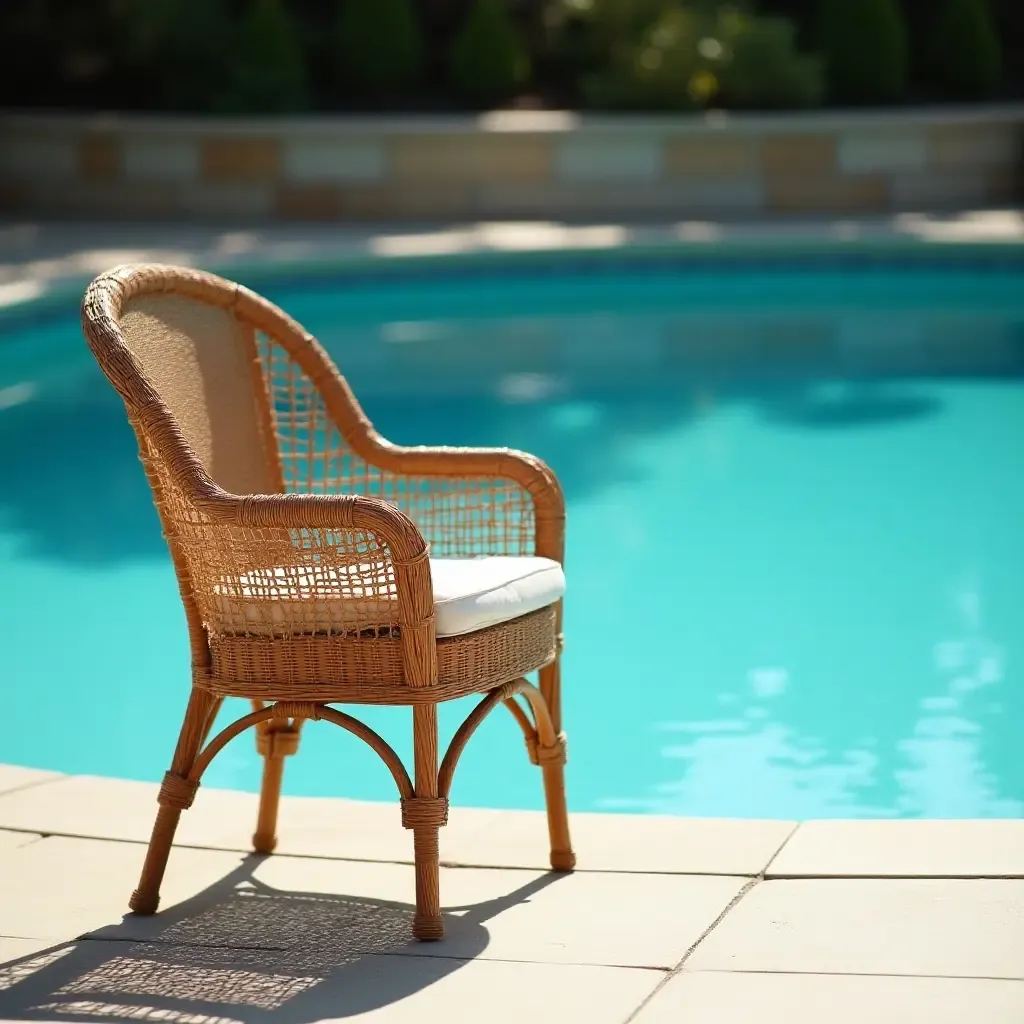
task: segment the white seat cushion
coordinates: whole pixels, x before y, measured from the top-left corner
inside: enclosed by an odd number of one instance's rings
[[[443,637],[463,635],[505,622],[544,608],[562,598],[566,589],[562,566],[553,560],[537,557],[492,556],[479,558],[430,559],[434,595],[436,636]],[[237,584],[219,587],[214,598],[215,628],[228,632],[245,630],[257,633],[321,631],[353,619],[352,613],[338,606],[357,599],[358,589],[374,576],[370,566],[330,569],[321,564],[311,568],[277,568],[255,571],[241,576]],[[390,601],[377,596],[358,600],[361,618],[379,616],[381,623],[392,619],[395,613]],[[355,593],[352,597],[337,597],[338,584]],[[383,565],[378,571],[383,586]],[[352,583],[345,581],[345,575],[351,575]]]
[[[513,619],[548,606],[564,596],[565,580],[562,566],[553,560],[537,557],[508,557],[494,556],[474,559],[432,559],[430,564],[433,584],[437,637],[454,636],[469,633]]]

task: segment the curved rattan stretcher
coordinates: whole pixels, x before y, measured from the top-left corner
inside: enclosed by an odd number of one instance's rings
[[[177,746],[159,793],[159,807],[140,882],[129,903],[137,913],[154,913],[179,815],[191,805],[206,767],[227,742],[253,726],[264,765],[254,849],[273,851],[284,758],[296,752],[305,720],[327,720],[365,740],[385,762],[399,790],[402,825],[413,831],[416,890],[415,937],[441,938],[438,831],[447,821],[449,792],[459,755],[483,718],[500,703],[508,707],[523,730],[530,759],[543,770],[553,869],[573,869],[564,790],[565,740],[560,721],[561,600],[513,619],[454,636],[437,636],[430,557],[461,558],[496,555],[564,559],[564,503],[556,477],[539,459],[507,450],[398,447],[379,437],[328,356],[313,338],[281,310],[246,288],[209,274],[165,265],[121,266],[95,279],[85,296],[81,318],[88,343],[105,374],[124,400],[176,570],[191,641],[192,688]],[[414,750],[413,778],[388,743],[364,724],[329,704],[402,704],[412,707]],[[473,693],[485,694],[439,762],[437,704]],[[225,696],[249,698],[254,709],[209,740],[211,726]],[[523,678],[539,669],[539,688]]]

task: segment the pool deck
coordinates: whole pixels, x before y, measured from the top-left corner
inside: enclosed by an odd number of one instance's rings
[[[381,259],[385,262],[542,253],[672,249],[707,255],[738,249],[757,251],[898,249],[926,247],[945,250],[967,246],[1023,247],[1024,243],[1024,210],[1011,208],[935,213],[909,212],[885,216],[796,219],[787,217],[750,222],[690,221],[652,225],[609,223],[514,222],[395,226],[341,225],[258,226],[249,230],[173,224],[0,221],[0,310],[52,295],[74,297],[94,275],[119,263],[152,261],[197,267],[227,273],[273,264],[275,271],[331,263],[343,266]]]
[[[205,789],[184,817],[167,875],[161,913],[151,919],[124,915],[155,808],[156,785],[0,766],[0,1020],[155,1021],[189,1024],[343,1019],[403,1022],[718,1024],[722,1022],[885,1024],[974,1022],[1018,1024],[1024,1019],[1024,821],[763,822],[578,814],[572,819],[580,869],[571,876],[545,873],[545,828],[542,814],[455,808],[442,837],[442,898],[447,910],[447,938],[433,945],[408,940],[413,884],[410,837],[400,828],[397,805],[291,797],[283,801],[279,853],[263,859],[247,853],[255,796]]]

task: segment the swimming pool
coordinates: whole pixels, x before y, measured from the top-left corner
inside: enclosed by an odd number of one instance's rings
[[[505,444],[539,453],[560,473],[569,506],[565,674],[571,808],[737,817],[992,817],[1024,815],[1024,670],[1024,266],[835,266],[826,262],[780,267],[568,267],[375,279],[280,279],[258,285],[325,342],[382,433],[401,443]],[[0,741],[0,761],[78,772],[157,780],[168,762],[187,694],[188,646],[174,580],[121,405],[90,359],[70,304],[0,321],[0,599],[7,726]],[[465,754],[452,796],[459,804],[541,807],[540,782],[509,716],[491,716]],[[285,792],[391,800],[391,779],[371,751],[312,725],[286,771]],[[259,768],[251,738],[242,737],[212,764],[206,785],[255,790]],[[367,709],[364,718],[408,757],[410,724],[401,710]],[[467,708],[463,703],[442,709],[442,730],[452,731]]]

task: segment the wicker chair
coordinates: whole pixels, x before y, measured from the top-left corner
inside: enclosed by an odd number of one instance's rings
[[[88,288],[81,311],[85,336],[102,369],[124,401],[175,566],[191,642],[192,687],[178,743],[158,796],[158,812],[132,911],[153,914],[180,813],[192,804],[204,770],[227,742],[252,726],[264,765],[254,849],[264,854],[273,851],[284,758],[295,752],[306,719],[328,720],[366,741],[386,763],[400,792],[402,825],[413,831],[416,902],[413,935],[426,941],[441,938],[438,831],[447,821],[449,792],[459,755],[485,716],[499,704],[507,705],[524,732],[529,757],[542,768],[553,870],[573,869],[564,788],[565,741],[560,722],[560,647],[564,505],[557,479],[539,459],[508,450],[398,447],[378,436],[324,350],[277,307],[242,286],[191,269],[149,265],[119,267],[99,277]],[[389,744],[367,726],[328,704],[411,705],[414,746],[413,779]],[[439,765],[437,704],[473,693],[485,695],[455,734]],[[225,696],[247,698],[254,709],[208,741],[212,724]],[[523,677],[539,669],[539,689]]]

